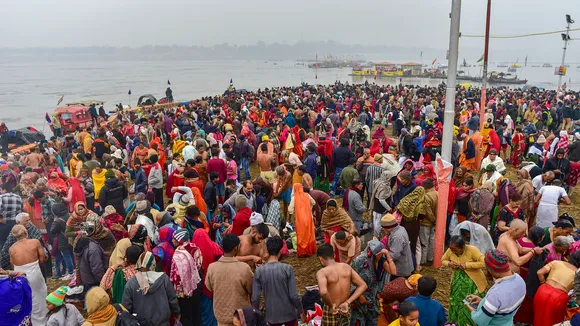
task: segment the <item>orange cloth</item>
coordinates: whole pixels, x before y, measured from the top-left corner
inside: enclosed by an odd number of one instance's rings
[[[192,192],[195,205],[200,209],[200,211],[207,215],[207,206],[205,201],[202,195],[200,190],[196,187],[192,187],[190,188]]]
[[[166,157],[165,153],[163,149],[164,148],[160,138],[159,137],[155,137],[150,143],[150,148],[152,148],[152,145],[155,143],[159,144],[158,145],[158,150],[155,151],[158,153],[158,161],[163,172],[165,165],[166,161]]]
[[[474,171],[479,171],[481,167],[481,163],[483,158],[482,144],[483,144],[484,137],[479,131],[474,133],[471,137],[474,143],[476,151],[475,156],[475,163],[474,161],[475,167]]]
[[[293,189],[294,193],[296,225],[295,224],[297,239],[297,253],[299,257],[310,256],[314,255],[317,249],[315,235],[315,230],[309,195],[304,192],[302,184],[294,184]]]

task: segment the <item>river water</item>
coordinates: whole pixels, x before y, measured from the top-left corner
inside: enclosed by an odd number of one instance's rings
[[[315,70],[297,64],[293,61],[199,61],[154,59],[137,61],[128,59],[109,59],[85,57],[81,58],[67,57],[52,57],[48,58],[24,56],[0,57],[0,121],[5,122],[9,128],[13,129],[30,126],[50,133],[44,119],[45,113],[51,114],[56,106],[58,97],[64,93],[64,103],[91,99],[106,101],[105,106],[107,111],[113,109],[116,103],[129,104],[134,107],[139,96],[145,94],[152,94],[158,98],[163,97],[169,79],[175,100],[186,101],[209,95],[221,94],[228,86],[231,78],[236,88],[252,90],[268,87],[300,85],[301,82],[329,84],[339,80],[359,83],[364,82],[364,78],[348,76],[351,68],[335,69],[318,69],[317,78]],[[529,80],[528,85],[546,88],[556,88],[558,77],[553,75],[554,68],[533,67],[529,65],[518,70],[518,76]],[[572,64],[563,80],[567,83],[569,88],[576,90],[580,89],[580,69]],[[438,80],[409,78],[404,80],[406,84],[429,85],[434,86],[442,81]],[[463,68],[471,76],[481,75],[481,67]],[[398,79],[381,79],[376,81],[370,77],[369,82],[376,82],[380,84],[399,83]],[[506,71],[506,68],[498,68],[492,64],[488,70]],[[133,95],[127,95],[130,89]]]

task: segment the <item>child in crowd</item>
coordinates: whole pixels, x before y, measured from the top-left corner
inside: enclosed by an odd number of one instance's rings
[[[418,296],[408,298],[407,300],[413,302],[418,309],[420,317],[419,318],[419,323],[423,326],[441,326],[445,324],[446,320],[446,315],[444,307],[438,301],[431,299],[431,295],[434,293],[437,286],[436,280],[430,276],[423,276],[418,281]]]

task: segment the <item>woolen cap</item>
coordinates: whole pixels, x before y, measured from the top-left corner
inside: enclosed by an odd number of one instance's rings
[[[485,264],[488,270],[498,273],[503,273],[509,271],[510,268],[509,263],[509,258],[505,252],[498,249],[494,249],[487,252],[485,256]]]
[[[387,228],[395,226],[398,224],[395,217],[391,214],[390,213],[385,215],[381,218],[381,225],[383,228]]]

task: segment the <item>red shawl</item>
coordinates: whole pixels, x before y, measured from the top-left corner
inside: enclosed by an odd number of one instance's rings
[[[83,188],[82,187],[79,180],[78,179],[74,177],[70,177],[68,180],[72,193],[72,195],[70,203],[73,203],[70,205],[70,212],[73,212],[74,208],[74,204],[81,202],[85,204],[86,204],[86,199]]]
[[[210,264],[218,260],[221,255],[223,255],[223,251],[221,247],[211,240],[207,232],[201,229],[198,229],[194,232],[192,241],[200,250],[203,258],[202,263],[204,274],[203,287],[202,292],[211,299],[213,297],[213,293],[206,288],[205,283],[205,276],[207,275],[207,271]]]
[[[241,236],[246,228],[250,227],[250,217],[252,213],[252,208],[251,210],[248,206],[243,208],[239,209],[233,219],[233,224],[231,233],[237,236]]]

